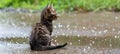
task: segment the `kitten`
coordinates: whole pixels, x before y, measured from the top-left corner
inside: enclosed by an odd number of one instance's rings
[[[58,16],[56,12],[53,7],[53,5],[48,5],[46,8],[45,7],[41,13],[41,23],[46,26],[50,33],[51,36],[53,30],[53,26],[52,21],[57,19]]]
[[[68,44],[66,43],[62,45],[52,46],[51,45],[51,36],[53,28],[52,21],[56,19],[57,19],[57,14],[53,8],[53,6],[51,5],[47,5],[47,7],[43,9],[43,11],[41,13],[41,22],[40,23],[36,23],[36,24],[33,29],[30,36],[30,42],[29,40],[31,50],[43,51],[47,50],[51,50],[61,48],[66,46]]]

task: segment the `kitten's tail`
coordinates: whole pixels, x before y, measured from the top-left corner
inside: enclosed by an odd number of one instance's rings
[[[44,51],[49,50],[58,49],[66,46],[68,44],[66,43],[62,45],[50,46],[42,46],[39,48],[40,47],[33,49],[31,50],[40,51]]]
[[[58,49],[66,46],[68,44],[66,43],[62,45],[52,46],[43,47],[46,48],[43,50],[49,50]]]

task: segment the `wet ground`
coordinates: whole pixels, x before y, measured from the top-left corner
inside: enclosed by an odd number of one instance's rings
[[[120,23],[120,13],[108,12],[100,12],[94,13],[96,12],[82,13],[65,13],[59,14],[62,16],[58,18],[58,20],[53,22],[54,24],[54,29],[52,37],[53,39],[52,38],[53,43],[57,45],[58,44],[62,44],[66,42],[70,43],[69,44],[67,47],[55,50],[45,51],[32,51],[29,49],[28,38],[30,34],[31,29],[34,24],[35,23],[40,21],[40,13],[30,13],[12,12],[0,12],[0,53],[5,54],[120,54]]]

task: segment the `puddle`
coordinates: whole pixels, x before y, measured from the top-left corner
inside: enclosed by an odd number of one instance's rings
[[[119,54],[120,52],[120,23],[120,13],[106,12],[101,12],[93,13],[95,12],[83,13],[62,13],[60,18],[58,18],[58,20],[53,22],[54,26],[53,35],[52,33],[53,40],[52,38],[53,43],[57,45],[58,44],[63,44],[64,42],[68,42],[69,44],[67,47],[55,50],[45,51],[32,51],[29,49],[28,38],[33,25],[37,22],[39,22],[40,18],[40,13],[5,13],[0,12],[0,53],[5,54],[89,54]]]
[[[40,54],[38,53],[47,54],[75,54],[73,53],[80,54],[84,54],[82,53],[89,54],[87,53],[92,54],[98,54],[98,53],[102,54],[106,53],[105,54],[113,53],[112,54],[116,53],[120,53],[120,48],[119,50],[120,46],[120,40],[119,38],[111,37],[113,36],[103,37],[88,37],[84,36],[80,37],[76,36],[53,36],[55,37],[51,37],[53,38],[52,41],[55,45],[59,44],[63,44],[64,42],[68,42],[68,45],[64,48],[59,49],[55,50],[45,51],[32,51],[29,49],[28,38],[28,37],[23,38],[19,37],[15,38],[2,38],[1,37],[0,42],[1,40],[0,45],[1,43],[0,48],[4,48],[2,49],[5,50],[7,49],[7,53],[23,54],[31,54],[29,53],[36,54]]]

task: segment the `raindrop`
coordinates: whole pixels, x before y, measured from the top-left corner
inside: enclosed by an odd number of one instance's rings
[[[58,27],[60,27],[58,28],[63,27],[59,22]]]
[[[115,20],[118,20],[118,17],[116,15]]]
[[[96,31],[92,30],[93,33]]]
[[[69,33],[72,34],[71,30]]]
[[[59,33],[58,31],[57,34]]]
[[[86,47],[89,49],[90,49],[90,46]]]
[[[109,30],[104,30],[104,34],[105,33]]]
[[[69,24],[65,27],[68,28],[69,28],[70,25]]]
[[[94,27],[92,28],[96,29],[98,28]]]
[[[86,27],[83,27],[83,29],[86,29]]]
[[[120,31],[117,32],[120,33]]]
[[[17,33],[12,33],[15,35]]]
[[[80,35],[77,35],[77,37],[80,37]]]
[[[19,44],[17,41],[16,44]]]
[[[70,30],[70,28],[67,28],[67,30]]]
[[[117,36],[114,36],[114,38],[117,38]]]
[[[63,37],[65,34],[66,33],[62,33]]]
[[[91,46],[92,46],[91,42],[90,45]]]
[[[63,26],[62,25],[58,25],[59,28]]]
[[[57,40],[53,40],[56,42],[57,42]]]
[[[104,24],[108,26],[108,23]]]
[[[53,27],[56,28],[58,27],[54,25]]]
[[[83,50],[84,51],[86,51],[85,47]]]
[[[72,42],[68,43],[71,45],[72,45]]]
[[[99,31],[99,35],[100,34],[103,32]]]
[[[78,40],[79,42],[81,41],[79,40]]]
[[[56,44],[59,45],[59,43]]]
[[[96,42],[92,41],[93,44]]]
[[[55,39],[50,39],[53,41]]]
[[[112,30],[113,31],[115,31],[114,27]]]
[[[111,47],[112,47],[112,44],[108,45]]]

